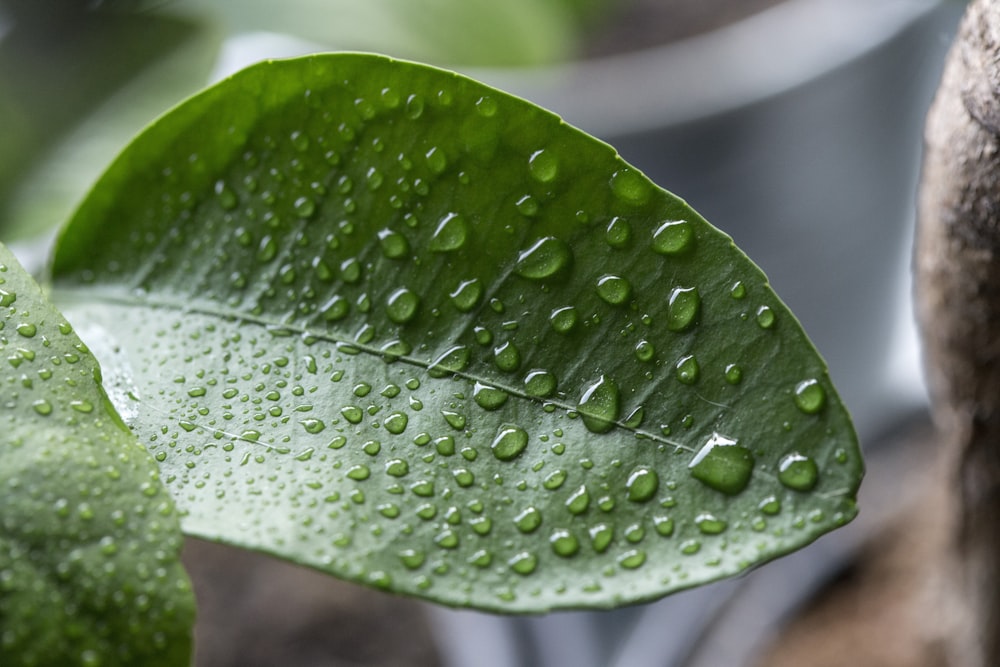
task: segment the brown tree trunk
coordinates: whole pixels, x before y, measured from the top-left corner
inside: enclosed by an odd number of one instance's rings
[[[949,445],[956,492],[955,568],[952,592],[965,615],[953,628],[953,664],[968,667],[1000,666],[1000,4],[994,0],[974,0],[970,5],[948,59],[942,82],[928,119],[915,260],[918,317],[924,345],[927,373],[935,414]]]

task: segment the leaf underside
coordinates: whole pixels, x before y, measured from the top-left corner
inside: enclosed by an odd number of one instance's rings
[[[100,372],[92,355],[6,248],[0,245],[0,378],[3,389],[0,436],[0,636],[0,664],[33,666],[66,665],[124,665],[177,666],[190,664],[194,602],[191,588],[178,558],[182,537],[174,503],[162,486],[156,465],[115,413],[100,386]]]
[[[115,405],[159,461],[189,533],[277,554],[345,578],[450,604],[505,611],[608,606],[648,599],[732,574],[802,546],[853,517],[862,464],[853,429],[818,355],[755,265],[683,202],[650,182],[605,145],[530,104],[447,71],[370,55],[334,54],[257,65],[187,101],[146,129],[109,169],[61,235],[53,262],[54,296],[101,360]]]

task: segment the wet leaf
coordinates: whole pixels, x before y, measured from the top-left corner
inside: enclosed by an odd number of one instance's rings
[[[118,408],[156,455],[192,534],[275,553],[352,580],[453,604],[508,611],[619,604],[648,599],[735,573],[802,546],[853,517],[862,464],[853,429],[818,355],[757,268],[681,200],[657,187],[601,143],[532,105],[451,73],[376,56],[339,54],[257,65],[179,106],[140,136],[110,168],[62,234],[54,259],[55,294],[70,319],[84,326],[106,368],[115,368]]]
[[[0,245],[0,378],[3,388],[0,436],[0,657],[2,665],[153,665],[167,667],[189,664],[194,603],[190,585],[178,559],[182,536],[173,501],[162,486],[156,464],[117,416],[100,386],[100,372],[94,358],[4,246]]]

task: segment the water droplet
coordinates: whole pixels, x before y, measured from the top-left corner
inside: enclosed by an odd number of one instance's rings
[[[415,120],[422,115],[424,108],[424,103],[422,97],[416,94],[412,94],[407,97],[405,108],[406,115],[411,119]]]
[[[489,517],[479,516],[480,517],[475,517],[469,521],[469,524],[477,535],[483,536],[488,535],[491,531],[492,525],[492,521]]]
[[[585,485],[581,485],[578,489],[572,493],[566,502],[567,510],[574,515],[579,515],[585,512],[589,506],[590,502],[590,495],[588,490]]]
[[[499,429],[491,445],[491,449],[494,455],[498,460],[505,461],[510,461],[518,457],[525,449],[528,443],[528,436],[526,432],[518,426],[510,424],[504,424]]]
[[[788,488],[802,492],[811,491],[816,485],[818,481],[818,466],[812,458],[797,452],[791,452],[780,461],[778,477],[780,482]]]
[[[554,375],[548,371],[535,369],[531,371],[525,376],[524,381],[525,392],[530,396],[539,397],[547,397],[552,395],[555,391],[557,387],[557,381]]]
[[[637,569],[645,563],[646,557],[646,552],[636,549],[627,551],[618,558],[618,562],[621,567],[628,569]]]
[[[513,571],[522,575],[528,575],[534,572],[537,566],[537,557],[529,552],[520,552],[511,558],[507,563]]]
[[[520,352],[513,342],[507,341],[494,349],[494,362],[499,369],[506,372],[511,372],[515,371],[520,367],[521,359]]]
[[[70,402],[70,407],[74,410],[81,413],[91,413],[94,409],[93,404],[88,401],[84,400],[74,400]]]
[[[16,327],[17,333],[22,336],[27,338],[31,338],[35,336],[37,332],[37,326],[31,323],[22,323]]]
[[[773,310],[769,306],[763,305],[758,308],[756,315],[756,321],[761,328],[770,329],[775,324],[775,315]]]
[[[16,293],[11,292],[0,288],[0,307],[7,307],[12,305],[16,300]]]
[[[659,477],[655,470],[645,467],[637,467],[629,476],[626,483],[627,494],[630,501],[637,502],[644,502],[648,501],[654,497],[659,487]]]
[[[383,425],[388,432],[397,435],[404,432],[408,423],[408,418],[406,414],[399,412],[393,412],[386,417],[383,421]]]
[[[569,333],[576,325],[578,321],[578,315],[575,307],[567,306],[553,310],[549,318],[552,328],[557,332],[563,334]]]
[[[799,410],[807,414],[815,414],[821,411],[825,404],[826,400],[826,396],[825,391],[817,379],[808,379],[801,382],[796,385],[794,397],[795,403]]]
[[[447,423],[453,428],[457,430],[464,430],[466,423],[466,419],[464,415],[451,410],[442,410],[441,413]]]
[[[530,533],[536,530],[542,524],[542,514],[534,507],[528,507],[515,516],[514,522],[518,529],[523,533]]]
[[[567,472],[564,470],[556,470],[551,473],[544,479],[543,484],[544,488],[548,490],[555,490],[561,487],[567,478]]]
[[[349,284],[357,283],[360,279],[362,274],[362,264],[355,258],[348,258],[341,263],[340,267],[342,279]]]
[[[459,250],[464,246],[468,233],[468,226],[464,217],[456,213],[448,213],[441,219],[430,240],[429,249],[435,252],[447,252]]]
[[[419,568],[425,561],[425,554],[420,551],[412,549],[405,549],[399,553],[400,559],[404,566],[411,570]]]
[[[638,342],[635,347],[635,356],[640,361],[647,362],[652,360],[655,355],[655,347],[648,341],[644,339]]]
[[[755,460],[751,451],[737,443],[737,441],[717,433],[713,433],[688,465],[690,475],[713,489],[729,495],[739,494],[749,484]]]
[[[621,411],[621,403],[620,392],[617,385],[613,380],[602,375],[597,381],[586,387],[576,407],[587,429],[595,433],[605,433],[613,429]]]
[[[379,231],[377,234],[382,252],[385,257],[391,259],[397,259],[405,257],[410,251],[409,243],[404,235],[389,228],[386,228]]]
[[[434,537],[434,541],[439,547],[447,549],[454,549],[458,547],[459,543],[459,538],[457,533],[450,529],[446,529]]]
[[[363,410],[356,406],[346,406],[341,409],[341,413],[348,422],[354,424],[360,423],[364,416]]]
[[[501,408],[507,401],[509,396],[506,391],[477,382],[476,381],[473,391],[473,398],[477,404],[485,410],[491,411]]]
[[[654,517],[654,526],[657,533],[664,537],[668,537],[672,535],[674,531],[674,523],[672,519],[668,517]]]
[[[628,167],[624,167],[611,175],[610,184],[613,192],[620,199],[629,204],[637,206],[644,204],[648,200],[650,193],[650,185],[640,173]]]
[[[627,220],[619,217],[614,217],[609,224],[605,233],[605,239],[609,246],[618,249],[626,247],[630,243],[632,231],[631,226]]]
[[[728,383],[735,385],[740,383],[742,379],[742,368],[736,364],[728,364],[725,369],[725,378]]]
[[[552,151],[538,150],[529,157],[529,170],[532,176],[539,182],[546,183],[553,181],[556,177],[558,173],[558,159]]]
[[[484,117],[493,117],[497,111],[497,102],[493,97],[487,96],[482,96],[475,104],[477,112]]]
[[[468,347],[463,345],[456,345],[448,349],[436,358],[429,367],[428,372],[431,377],[443,377],[449,374],[459,372],[465,369],[469,362],[471,353]]]
[[[311,418],[309,419],[301,420],[300,423],[306,431],[311,434],[316,434],[322,432],[326,427],[325,423],[319,419]]]
[[[696,288],[678,288],[673,289],[668,298],[667,317],[666,326],[670,331],[681,332],[686,330],[693,325],[700,312],[701,298]]]
[[[701,542],[692,538],[681,543],[680,548],[681,553],[685,555],[692,555],[697,554],[701,548]]]
[[[385,463],[385,473],[393,477],[405,477],[409,472],[409,467],[407,462],[402,459],[391,459]]]
[[[627,302],[631,295],[631,286],[628,280],[619,276],[611,275],[605,275],[598,279],[597,286],[597,291],[600,298],[609,304],[614,305],[621,305]]]
[[[376,456],[381,450],[381,443],[376,440],[369,440],[364,443],[361,450],[370,456]]]
[[[331,322],[343,319],[348,313],[350,309],[350,304],[348,300],[339,295],[334,295],[328,302],[321,307],[320,311],[324,319]]]
[[[515,203],[516,208],[520,214],[526,217],[533,217],[537,216],[540,210],[540,206],[537,200],[530,195],[527,194],[520,197]]]
[[[356,481],[362,481],[368,479],[370,476],[370,470],[366,465],[361,464],[350,467],[346,475],[349,478]]]
[[[569,266],[572,259],[572,253],[568,245],[563,241],[554,237],[543,237],[519,254],[515,270],[517,274],[525,278],[539,280],[552,277],[559,272]]]
[[[592,546],[597,553],[603,553],[612,542],[614,532],[612,526],[602,523],[594,526],[588,531],[591,539]]]
[[[435,146],[425,153],[427,164],[432,173],[437,175],[442,173],[447,167],[447,160],[443,152]]]
[[[779,499],[773,495],[765,498],[758,504],[758,508],[762,513],[773,516],[779,514],[781,510],[781,503]]]
[[[36,413],[43,416],[47,416],[51,414],[53,410],[51,403],[44,399],[38,399],[33,402],[32,406]]]
[[[707,512],[696,515],[695,524],[703,534],[716,535],[725,531],[727,527],[727,521],[718,518],[712,514]]]
[[[730,294],[733,299],[740,300],[746,297],[746,288],[744,284],[740,281],[736,281],[732,286],[730,290]]]
[[[679,359],[675,367],[675,374],[679,382],[689,385],[693,384],[698,380],[700,373],[700,368],[696,358],[692,355],[685,355]]]
[[[316,205],[314,201],[308,197],[299,197],[294,202],[293,207],[296,213],[300,218],[307,219],[311,218],[316,213]]]
[[[390,320],[398,324],[404,324],[412,320],[416,315],[420,302],[420,297],[414,292],[404,287],[393,291],[388,298],[386,304],[386,313]]]
[[[257,260],[261,262],[268,262],[274,259],[277,254],[278,249],[277,244],[273,238],[268,234],[261,239],[256,256]]]
[[[693,237],[693,230],[689,222],[684,220],[664,222],[654,231],[651,246],[655,252],[665,255],[676,255],[690,249]]]
[[[575,535],[566,529],[558,529],[551,534],[549,540],[553,551],[559,556],[566,558],[574,556],[579,551],[580,545],[578,540]]]

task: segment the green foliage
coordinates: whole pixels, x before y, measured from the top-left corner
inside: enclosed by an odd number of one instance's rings
[[[0,624],[0,665],[41,665],[183,665],[189,662],[194,603],[190,586],[178,558],[182,538],[174,504],[160,482],[156,464],[114,412],[100,385],[100,372],[94,358],[4,246],[0,245],[0,379],[3,398],[0,433]]]
[[[377,56],[340,53],[257,65],[194,97],[149,127],[114,162],[61,234],[53,262],[54,297],[100,357],[118,410],[153,453],[182,511],[185,532],[277,554],[349,579],[450,604],[506,611],[608,606],[648,599],[735,573],[804,545],[853,517],[862,464],[850,420],[833,389],[823,363],[757,268],[681,200],[657,187],[603,144],[530,104],[451,73]]]

